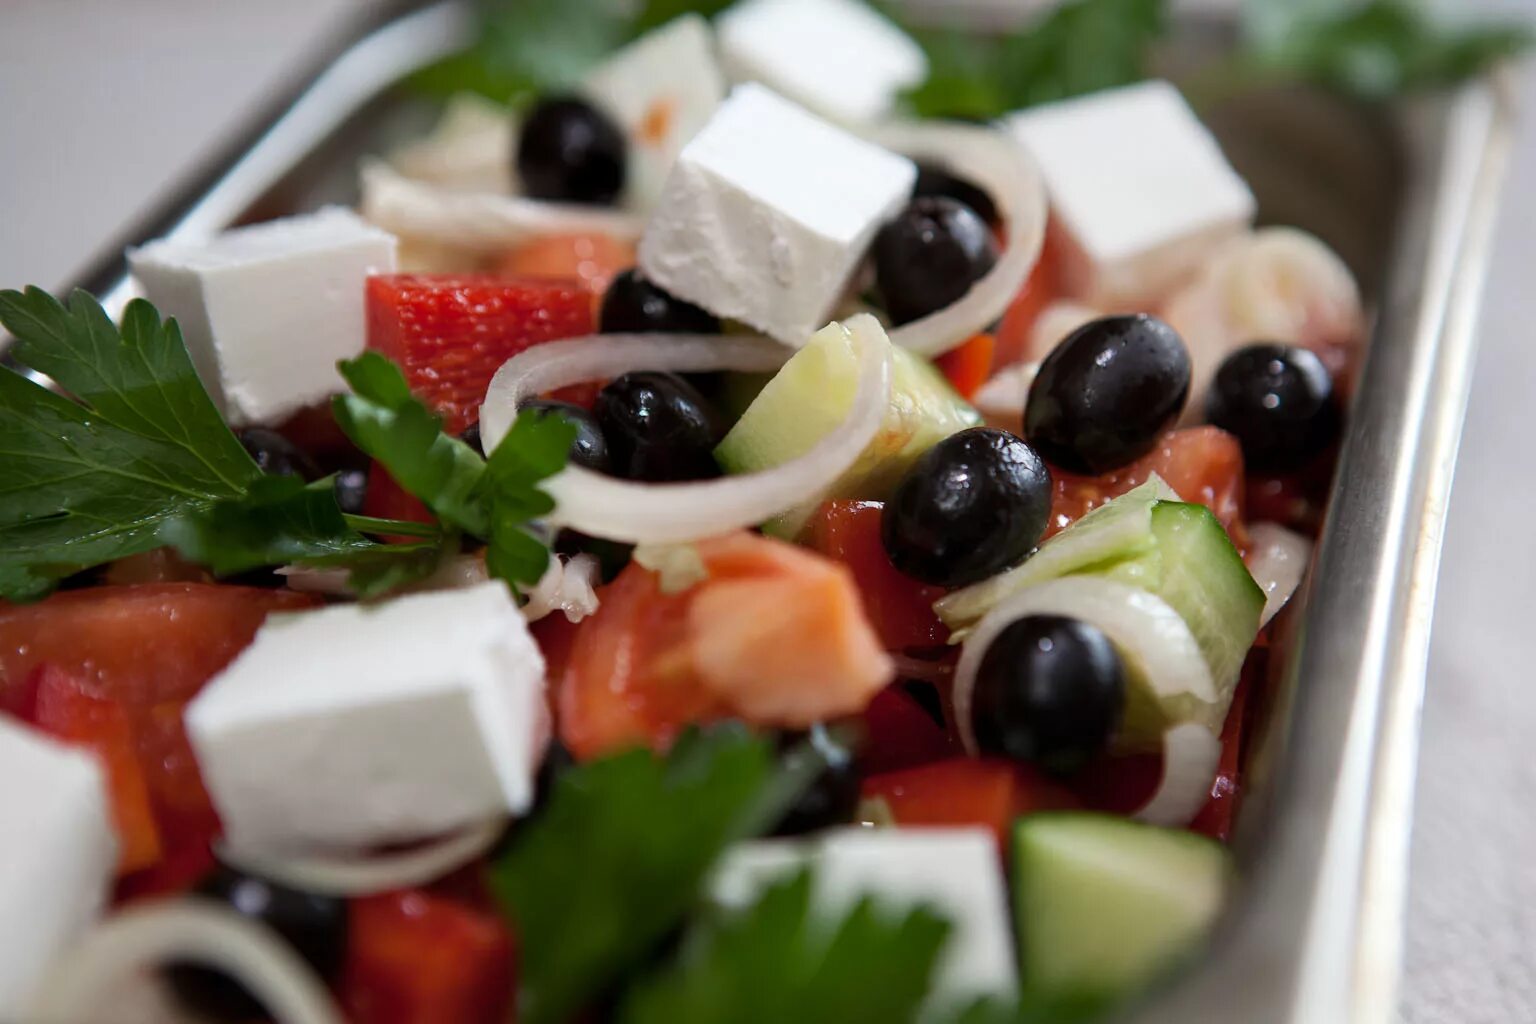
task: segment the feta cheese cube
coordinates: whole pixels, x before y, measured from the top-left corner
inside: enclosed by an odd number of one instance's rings
[[[1226,160],[1217,143],[1172,84],[1154,81],[1023,111],[1010,118],[1010,127],[1039,163],[1050,197],[1054,222],[1064,236],[1063,278],[1068,295],[1092,305],[1117,310],[1148,311],[1191,276],[1213,250],[1248,227],[1256,212],[1255,196]]]
[[[0,1019],[18,1019],[51,959],[95,917],[104,904],[117,862],[116,840],[110,821],[103,774],[94,758],[0,715],[0,777],[9,781],[0,788],[0,944]]]
[[[342,389],[336,362],[362,353],[365,343],[364,281],[368,276],[395,270],[396,239],[340,207],[227,231],[205,242],[157,241],[129,252],[130,268],[160,312],[177,318],[190,353],[204,383],[233,426],[273,423]]]
[[[615,53],[587,77],[581,90],[601,109],[613,117],[630,141],[624,202],[633,209],[649,210],[658,202],[666,176],[681,149],[705,125],[724,97],[725,83],[715,55],[713,37],[707,21],[697,14],[688,14],[668,22]]]
[[[890,113],[900,92],[920,84],[927,78],[927,58],[918,44],[862,0],[742,0],[723,13],[717,21],[722,61],[736,81],[758,81],[828,118],[851,124],[870,122]]]
[[[432,836],[499,814],[522,812],[532,802],[534,777],[548,734],[542,657],[504,583],[490,582],[460,589],[407,596],[377,605],[345,605],[269,618],[249,646],[191,702],[185,717],[189,738],[230,844],[244,849],[283,851],[365,847]]]
[[[935,981],[935,1001],[1010,992],[1017,986],[1016,962],[1008,911],[1008,897],[991,832],[980,828],[885,829],[850,828],[832,830],[808,841],[765,840],[739,844],[728,851],[710,881],[711,899],[725,908],[738,908],[752,902],[764,889],[806,865],[815,871],[815,897],[828,913],[844,913],[860,898],[868,895],[897,908],[924,904],[950,920],[953,930],[942,953]]]
[[[785,343],[799,347],[826,324],[879,227],[907,203],[917,174],[911,160],[873,145],[831,125],[760,86],[749,84],[736,88],[708,124],[679,155],[638,251],[639,268],[651,282],[722,317],[740,320]]]

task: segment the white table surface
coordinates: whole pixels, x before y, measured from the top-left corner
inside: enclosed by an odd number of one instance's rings
[[[1482,350],[1449,521],[1431,657],[1417,811],[1402,1018],[1408,1024],[1510,1024],[1536,1020],[1536,682],[1529,643],[1536,609],[1536,482],[1536,404],[1531,394],[1536,385],[1536,133],[1527,133],[1519,146],[1504,208],[1482,325]],[[59,285],[200,157],[211,155],[239,120],[363,0],[0,0],[0,286]],[[1536,9],[1531,0],[1484,0],[1481,6],[1521,13]],[[1526,109],[1536,108],[1536,77],[1523,78]]]

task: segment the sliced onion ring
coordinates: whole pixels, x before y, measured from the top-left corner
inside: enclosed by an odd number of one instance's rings
[[[22,1019],[50,1022],[99,1020],[113,990],[142,972],[174,962],[196,963],[229,975],[251,992],[277,1024],[342,1024],[343,1019],[319,978],[297,953],[265,927],[205,899],[190,897],[176,901],[130,908],[94,926],[53,962]]]
[[[1019,619],[1030,615],[1053,614],[1081,620],[1102,629],[1125,658],[1133,660],[1151,689],[1160,696],[1186,698],[1195,705],[1214,707],[1219,698],[1216,684],[1195,639],[1179,614],[1157,596],[1128,584],[1091,576],[1070,576],[1029,587],[1007,599],[981,619],[963,643],[955,675],[954,709],[963,748],[974,757],[979,754],[972,716],[972,701],[977,674],[988,649],[1002,631]]]
[[[1250,573],[1266,595],[1266,602],[1261,618],[1261,627],[1268,624],[1290,599],[1298,588],[1310,561],[1313,544],[1306,537],[1273,523],[1264,522],[1251,525],[1249,530],[1251,546],[1246,560]]]
[[[1026,150],[1002,128],[931,122],[898,122],[874,128],[868,135],[874,142],[912,157],[935,160],[991,195],[1005,224],[1007,242],[995,265],[958,300],[945,308],[891,330],[891,342],[930,358],[958,346],[1000,319],[1014,300],[1040,257],[1047,223],[1048,207],[1042,176]]]
[[[644,220],[629,214],[582,205],[557,203],[490,192],[466,192],[407,178],[380,160],[365,161],[361,171],[362,198],[360,208],[364,218],[388,231],[411,239],[438,242],[469,250],[499,252],[531,238],[550,234],[599,232],[624,242],[638,239],[644,228]]]
[[[497,818],[466,827],[451,834],[407,850],[381,854],[288,856],[239,850],[226,844],[218,848],[219,860],[242,870],[303,891],[336,896],[355,896],[421,885],[438,879],[487,852],[505,831],[507,819]]]
[[[1157,789],[1149,800],[1131,816],[1148,824],[1168,827],[1183,827],[1191,822],[1208,801],[1218,771],[1222,748],[1220,739],[1201,723],[1182,722],[1166,730],[1163,737],[1163,760],[1162,775]]]
[[[543,485],[557,503],[549,521],[596,537],[636,544],[664,544],[690,541],[756,525],[821,495],[854,463],[879,432],[890,401],[893,368],[890,347],[879,323],[866,313],[845,321],[859,365],[857,390],[847,417],[803,455],[764,471],[702,482],[646,484],[612,478],[572,465]],[[780,366],[793,352],[765,339],[658,335],[602,335],[535,346],[506,362],[492,380],[480,418],[483,439],[490,452],[507,436],[522,401],[545,390],[636,370],[703,371],[725,369],[762,371]]]

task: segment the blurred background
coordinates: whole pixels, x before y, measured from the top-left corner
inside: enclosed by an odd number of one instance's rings
[[[1506,194],[1483,317],[1482,350],[1449,519],[1429,673],[1417,807],[1401,1019],[1409,1024],[1503,1024],[1536,1020],[1536,805],[1536,694],[1527,639],[1536,602],[1536,531],[1529,525],[1536,496],[1536,404],[1529,396],[1536,379],[1536,289],[1531,288],[1536,242],[1536,132],[1522,132]],[[0,0],[0,286],[61,286],[144,208],[169,192],[321,54],[368,0]],[[1450,14],[1536,15],[1536,0],[1448,0],[1440,5]],[[1536,108],[1536,77],[1527,71],[1515,79],[1525,112]],[[986,0],[1001,7],[1021,0]]]

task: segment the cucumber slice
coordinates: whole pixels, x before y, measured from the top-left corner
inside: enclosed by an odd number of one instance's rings
[[[1156,554],[1157,540],[1152,527],[1152,509],[1159,501],[1178,500],[1177,494],[1155,473],[1146,483],[1102,505],[1045,542],[1027,561],[1007,572],[954,592],[937,601],[934,608],[942,621],[956,631],[969,627],[1006,598],[1027,587],[1074,574],[1104,575],[1134,585],[1153,586],[1160,571]]]
[[[727,473],[747,473],[767,469],[804,454],[845,418],[856,390],[857,360],[845,331],[835,325],[818,332],[763,388],[715,451],[716,460]],[[836,498],[883,500],[919,456],[945,437],[982,422],[979,413],[963,400],[931,364],[901,347],[894,348],[892,400],[880,433],[845,475],[817,501],[786,513],[765,527],[766,531],[783,537],[795,537],[821,500]]]
[[[1021,988],[1028,994],[1084,993],[1111,996],[1126,994],[1179,962],[1200,944],[1219,910],[1230,872],[1228,851],[1217,842],[1186,831],[1158,828],[1111,815],[1064,812],[1034,814],[1018,821],[1014,830],[1014,904],[1020,942]]]
[[[1223,718],[1239,679],[1242,666],[1258,632],[1265,601],[1264,592],[1253,579],[1221,523],[1206,506],[1176,502],[1159,502],[1152,508],[1151,523],[1160,560],[1160,579],[1151,589],[1182,616],[1203,652],[1216,686]]]

